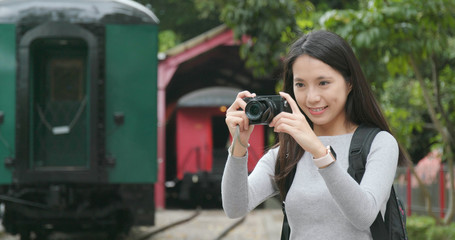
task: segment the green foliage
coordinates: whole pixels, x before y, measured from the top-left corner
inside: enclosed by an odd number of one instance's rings
[[[198,10],[194,5],[193,1],[167,0],[135,0],[137,1],[151,8],[151,9],[160,20],[159,26],[160,52],[164,51],[182,42],[197,36],[213,28],[222,24],[218,18],[218,12],[214,12],[204,17],[201,17]]]
[[[212,1],[202,0],[195,0],[196,5],[203,15],[216,9],[221,9],[220,14],[220,19],[233,29],[235,36],[239,39],[243,36],[249,36],[250,38],[247,44],[242,45],[240,51],[241,57],[245,59],[247,67],[251,69],[256,76],[267,75],[279,65],[280,59],[285,52],[285,47],[290,40],[295,38],[295,34],[299,28],[298,26],[305,27],[312,27],[312,23],[302,18],[314,10],[313,4],[309,1],[287,0],[275,1],[277,0],[248,0],[244,1],[232,0],[216,0]],[[296,19],[301,19],[297,23]]]
[[[418,240],[427,240],[426,236],[430,229],[435,226],[435,221],[433,218],[424,216],[418,216],[414,215],[412,216],[407,218],[406,226],[409,239]]]
[[[177,45],[180,41],[179,37],[178,36],[174,31],[170,30],[162,30],[164,31],[160,31],[158,36],[159,42],[159,52],[164,52],[169,49]]]
[[[418,58],[425,59],[429,56],[435,54],[443,54],[447,48],[448,44],[448,37],[453,34],[453,30],[455,23],[453,16],[455,9],[455,4],[452,0],[430,1],[401,0],[403,1],[389,1],[385,3],[382,1],[370,1],[369,7],[358,10],[332,10],[325,13],[320,19],[320,23],[323,28],[335,31],[345,38],[356,48],[357,52],[368,52],[370,57],[391,62],[390,65],[396,63],[399,65],[389,66],[392,74],[401,73],[406,73],[408,69],[409,56],[417,56]]]
[[[435,220],[433,218],[426,216],[418,216],[414,215],[407,218],[407,230],[409,239],[416,240],[448,240],[455,239],[455,222],[448,225],[441,226],[436,224]]]
[[[428,239],[441,240],[451,240],[455,239],[455,225],[453,222],[451,225],[447,226],[442,226],[436,225],[430,229],[429,233],[428,234]]]
[[[422,92],[419,84],[415,81],[409,81],[409,76],[398,76],[388,81],[385,81],[382,87],[382,94],[379,95],[378,98],[382,105],[385,115],[393,129],[399,142],[413,154],[418,159],[420,159],[427,154],[430,149],[431,145],[426,142],[421,143],[422,139],[426,139],[427,140],[436,134],[430,131],[425,130],[426,121],[422,121],[422,116],[426,116],[427,112],[422,96]],[[412,137],[416,133],[418,133],[419,138]]]
[[[454,90],[454,75],[451,67],[454,63],[454,56],[455,2],[451,0],[427,1],[403,0],[386,1],[375,0],[371,1],[363,1],[359,10],[334,10],[328,11],[321,17],[319,22],[322,27],[336,32],[349,41],[354,48],[357,55],[367,76],[370,80],[383,105],[387,117],[399,139],[410,151],[415,156],[422,148],[426,150],[435,144],[434,140],[445,138],[435,137],[436,133],[433,127],[429,128],[434,122],[435,118],[442,123],[443,128],[447,127],[449,133],[455,134],[450,128],[455,121],[454,107],[455,103]],[[430,102],[424,100],[424,90],[428,93]],[[434,109],[436,114],[432,113],[429,109]],[[418,81],[419,76],[423,81],[423,86],[422,81]],[[422,136],[427,140],[421,141]],[[422,144],[416,145],[416,141]]]

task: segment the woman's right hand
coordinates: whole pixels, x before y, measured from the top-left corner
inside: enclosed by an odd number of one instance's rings
[[[246,106],[246,102],[242,98],[249,97],[254,97],[257,95],[248,91],[241,91],[237,96],[233,103],[226,112],[226,117],[225,121],[230,132],[232,138],[234,139],[235,135],[236,127],[239,126],[239,137],[236,142],[235,146],[232,146],[233,150],[232,155],[236,157],[240,157],[245,156],[247,149],[243,146],[247,146],[251,134],[255,126],[249,124],[249,120],[246,115],[244,110]]]

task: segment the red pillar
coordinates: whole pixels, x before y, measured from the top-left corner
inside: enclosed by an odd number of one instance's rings
[[[157,209],[161,209],[165,208],[165,160],[166,158],[165,153],[166,149],[165,142],[165,127],[166,129],[165,120],[165,93],[166,95],[165,89],[160,88],[158,91],[158,97],[157,106],[158,114],[157,133],[158,137],[157,142],[157,181],[155,184],[155,205]]]
[[[157,209],[165,209],[165,174],[166,170],[165,166],[166,158],[166,103],[166,88],[169,82],[176,70],[178,66],[171,64],[166,63],[161,63],[158,67],[158,83],[157,106],[157,172],[157,181],[155,184],[155,205]]]

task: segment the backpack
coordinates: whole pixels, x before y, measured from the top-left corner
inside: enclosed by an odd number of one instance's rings
[[[387,203],[384,221],[380,211],[370,228],[373,240],[408,240],[406,228],[406,215],[404,207],[402,203],[396,195],[393,185],[392,185],[389,199]],[[364,174],[366,161],[374,138],[381,130],[376,127],[370,127],[362,124],[355,131],[351,141],[349,152],[349,163],[348,172],[359,184]],[[284,217],[282,229],[281,240],[285,240],[289,239],[291,230],[287,221],[287,217],[285,211],[285,203],[283,200],[282,207]],[[285,184],[286,188],[286,192],[290,189],[296,170],[295,166],[288,176]]]

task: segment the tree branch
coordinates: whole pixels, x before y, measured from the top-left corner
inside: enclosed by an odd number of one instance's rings
[[[452,134],[454,131],[452,124],[449,117],[442,104],[441,98],[440,87],[440,81],[438,72],[436,64],[434,57],[434,55],[432,55],[430,59],[431,68],[432,74],[432,80],[434,88],[435,96],[436,106],[438,110],[441,114],[443,118],[446,123],[445,125],[447,128],[447,137],[450,141],[449,144],[453,144],[454,143]]]
[[[413,56],[410,56],[410,62],[423,93],[424,99],[426,103],[430,117],[435,126],[437,130],[442,136],[442,140],[445,146],[445,154],[447,161],[448,168],[450,178],[449,199],[449,204],[448,211],[444,219],[444,224],[448,224],[453,218],[455,214],[455,189],[454,178],[453,159],[453,155],[452,146],[453,144],[451,135],[447,129],[443,125],[437,117],[437,112],[431,101],[430,95],[425,85],[424,79],[418,67],[417,66]],[[436,67],[433,59],[431,59],[432,69],[432,76],[433,84],[435,84],[435,90],[437,98],[436,102],[437,106],[436,108],[439,110],[443,109],[440,100],[440,93],[438,76],[436,72]],[[427,209],[431,217],[435,214],[432,213],[427,204]],[[446,121],[447,124],[450,124],[450,121]],[[427,201],[431,201],[428,198]],[[428,193],[426,191],[425,195]]]
[[[427,106],[428,112],[432,121],[434,124],[438,132],[442,135],[443,141],[448,143],[450,142],[449,137],[442,124],[437,117],[437,113],[433,104],[429,93],[428,90],[425,85],[424,79],[418,67],[417,66],[413,56],[411,54],[410,59],[410,63],[414,71],[415,75],[421,86],[422,91],[425,102]]]

